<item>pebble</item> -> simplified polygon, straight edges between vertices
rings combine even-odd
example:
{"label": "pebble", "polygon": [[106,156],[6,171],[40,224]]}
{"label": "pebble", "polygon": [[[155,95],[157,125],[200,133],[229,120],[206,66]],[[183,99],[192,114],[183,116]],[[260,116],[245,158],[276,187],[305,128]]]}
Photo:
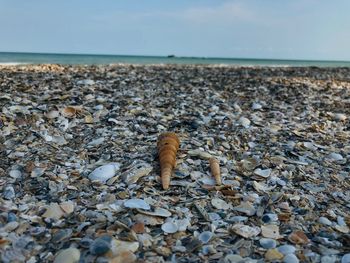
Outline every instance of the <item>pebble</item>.
{"label": "pebble", "polygon": [[47,209],[43,215],[41,216],[47,218],[52,218],[58,220],[64,215],[64,213],[60,206],[56,203],[51,203],[47,208]]}
{"label": "pebble", "polygon": [[273,249],[269,249],[265,254],[265,259],[269,261],[280,260],[285,256],[276,249],[274,247]]}
{"label": "pebble", "polygon": [[139,209],[150,210],[151,208],[149,204],[143,200],[141,199],[129,199],[124,202],[124,206],[128,208],[134,208]]}
{"label": "pebble", "polygon": [[218,198],[214,198],[211,200],[211,204],[214,205],[212,206],[218,209],[226,210],[232,208],[232,205],[231,205],[227,203],[223,200]]}
{"label": "pebble", "polygon": [[256,208],[249,202],[241,202],[241,204],[237,206],[233,207],[233,210],[246,214],[248,216],[253,216],[256,212]]}
{"label": "pebble", "polygon": [[296,248],[294,246],[290,245],[283,245],[281,246],[280,246],[277,248],[279,252],[283,254],[283,255],[294,254],[296,250]]}
{"label": "pebble", "polygon": [[5,225],[2,229],[2,230],[6,232],[10,232],[16,229],[19,225],[19,223],[15,221],[11,222],[10,222]]}
{"label": "pebble", "polygon": [[348,118],[347,117],[345,114],[341,113],[336,113],[333,115],[333,119],[337,121],[344,121]]}
{"label": "pebble", "polygon": [[264,223],[269,224],[267,223],[277,222],[278,220],[278,216],[277,214],[269,213],[268,214],[264,214],[261,219]]}
{"label": "pebble", "polygon": [[109,163],[111,164],[104,165],[95,169],[95,170],[88,175],[88,178],[91,180],[96,180],[101,182],[102,183],[106,183],[107,180],[115,176],[117,172],[118,172],[120,168],[120,164],[118,163]]}
{"label": "pebble", "polygon": [[71,214],[74,210],[75,204],[71,201],[70,200],[65,202],[60,203],[60,206],[63,211],[67,214]]}
{"label": "pebble", "polygon": [[235,254],[230,254],[226,255],[223,261],[225,262],[223,263],[237,263],[242,262],[243,258],[239,255]]}
{"label": "pebble", "polygon": [[190,150],[189,152],[188,150],[188,155],[194,157],[199,157],[199,158],[207,160],[208,159],[212,158],[212,155],[205,151],[197,150]]}
{"label": "pebble", "polygon": [[275,225],[262,225],[261,228],[261,232],[262,236],[266,237],[267,238],[277,239],[281,237],[279,233],[279,226]]}
{"label": "pebble", "polygon": [[98,255],[98,256],[106,254],[111,249],[111,245],[112,237],[107,235],[104,235],[94,240],[91,244],[89,250],[93,255]]}
{"label": "pebble", "polygon": [[328,218],[324,217],[320,217],[319,220],[320,223],[324,225],[331,226],[332,224],[332,223]]}
{"label": "pebble", "polygon": [[73,232],[71,228],[70,230],[69,228],[67,229],[61,229],[54,233],[51,239],[51,242],[57,244],[55,243],[59,243],[70,238]]}
{"label": "pebble", "polygon": [[321,259],[321,263],[334,263],[339,262],[339,260],[337,256],[335,255],[325,255],[327,256],[322,256]]}
{"label": "pebble", "polygon": [[342,161],[344,159],[342,155],[338,153],[333,153],[335,152],[331,153],[326,157],[329,159],[335,161]]}
{"label": "pebble", "polygon": [[262,169],[258,168],[254,170],[254,174],[259,176],[265,178],[269,177],[272,171],[272,169]]}
{"label": "pebble", "polygon": [[12,185],[6,185],[8,186],[4,187],[3,194],[4,199],[10,200],[14,198],[15,198],[15,191]]}
{"label": "pebble", "polygon": [[124,253],[128,251],[133,253],[137,251],[140,245],[139,246],[139,242],[133,241],[125,241],[116,239],[112,239],[111,244],[111,251],[114,256],[120,256]]}
{"label": "pebble", "polygon": [[198,238],[203,244],[207,244],[211,239],[213,237],[213,233],[209,231],[205,231],[201,233],[198,237]]}
{"label": "pebble", "polygon": [[346,254],[342,257],[341,262],[342,263],[350,263],[350,253],[349,253],[347,254]]}
{"label": "pebble", "polygon": [[169,217],[173,214],[168,210],[163,208],[155,208],[154,211],[148,211],[142,210],[138,211],[140,212],[147,215],[161,217]]}
{"label": "pebble", "polygon": [[59,251],[56,256],[54,262],[55,263],[75,263],[79,262],[80,258],[80,250],[79,250],[76,248],[67,248],[69,249],[64,249]]}
{"label": "pebble", "polygon": [[178,227],[178,231],[185,231],[187,230],[187,226],[188,228],[191,224],[189,219],[185,218],[184,219],[176,220],[175,223],[176,223]]}
{"label": "pebble", "polygon": [[252,109],[254,110],[258,110],[262,109],[262,105],[260,103],[254,102],[252,105]]}
{"label": "pebble", "polygon": [[249,218],[244,216],[235,216],[231,218],[230,217],[230,221],[236,223],[240,223],[248,221]]}
{"label": "pebble", "polygon": [[161,229],[166,233],[176,233],[178,230],[178,225],[172,222],[167,222],[165,223],[161,226]]}
{"label": "pebble", "polygon": [[261,238],[259,241],[260,245],[265,249],[269,249],[276,248],[277,244],[276,240],[268,238]]}
{"label": "pebble", "polygon": [[295,244],[303,245],[309,243],[310,241],[304,232],[300,230],[294,230],[288,237],[289,241]]}
{"label": "pebble", "polygon": [[244,117],[240,117],[238,121],[240,125],[244,127],[245,128],[249,128],[251,123],[251,122],[248,118]]}
{"label": "pebble", "polygon": [[291,254],[286,255],[283,259],[283,262],[286,263],[299,263],[299,259],[295,256],[297,255]]}
{"label": "pebble", "polygon": [[84,79],[86,80],[81,80],[77,81],[77,84],[80,85],[94,85],[95,83],[95,81],[91,79]]}
{"label": "pebble", "polygon": [[20,170],[12,170],[9,172],[9,176],[15,179],[21,178],[22,174]]}
{"label": "pebble", "polygon": [[12,222],[17,221],[17,217],[15,213],[11,212],[9,212],[7,216],[7,222]]}

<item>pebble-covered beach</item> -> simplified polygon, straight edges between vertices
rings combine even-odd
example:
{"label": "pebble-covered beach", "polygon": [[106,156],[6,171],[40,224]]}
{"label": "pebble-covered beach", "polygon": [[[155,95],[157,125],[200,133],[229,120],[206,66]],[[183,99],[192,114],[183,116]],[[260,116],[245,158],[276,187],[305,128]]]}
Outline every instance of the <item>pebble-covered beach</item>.
{"label": "pebble-covered beach", "polygon": [[[53,262],[57,263],[90,262],[130,263],[135,262],[212,262],[229,263],[278,262],[295,263],[299,262],[350,263],[350,68],[324,68],[201,66],[152,65],[146,66],[123,65],[91,66],[26,65],[22,66],[0,66],[0,262]],[[181,141],[169,189],[164,191],[160,182],[160,170],[157,149],[158,136],[165,131],[175,132]],[[208,160],[213,157],[220,161],[222,184],[218,186],[211,173]]]}

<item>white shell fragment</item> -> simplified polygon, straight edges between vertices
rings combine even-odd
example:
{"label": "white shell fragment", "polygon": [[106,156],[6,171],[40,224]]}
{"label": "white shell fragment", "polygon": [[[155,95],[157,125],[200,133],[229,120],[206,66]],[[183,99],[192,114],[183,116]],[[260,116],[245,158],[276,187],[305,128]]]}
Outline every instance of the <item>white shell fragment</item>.
{"label": "white shell fragment", "polygon": [[94,171],[89,174],[88,178],[91,180],[96,180],[102,182],[100,183],[105,183],[106,181],[114,176],[120,168],[120,164],[118,163],[109,163],[111,164],[104,165],[95,169]]}
{"label": "white shell fragment", "polygon": [[259,235],[260,231],[261,231],[259,227],[251,227],[247,225],[240,224],[236,224],[232,226],[232,230],[237,234],[243,237],[248,238],[254,237],[258,235]]}
{"label": "white shell fragment", "polygon": [[165,223],[161,226],[161,229],[166,233],[176,233],[178,230],[178,225],[172,222],[167,222]]}
{"label": "white shell fragment", "polygon": [[153,211],[146,211],[140,210],[139,212],[147,215],[161,217],[169,217],[171,216],[171,212],[163,208],[155,208],[155,210]]}
{"label": "white shell fragment", "polygon": [[207,152],[199,150],[190,150],[192,151],[188,151],[188,154],[193,157],[198,157],[202,159],[208,159],[212,158],[212,155]]}
{"label": "white shell fragment", "polygon": [[334,153],[330,153],[327,157],[329,159],[333,161],[341,161],[343,160],[343,156],[340,154],[336,153],[332,152]]}
{"label": "white shell fragment", "polygon": [[227,203],[223,200],[218,198],[213,198],[211,201],[211,203],[215,208],[220,209],[226,210],[231,208],[233,206]]}
{"label": "white shell fragment", "polygon": [[333,119],[337,121],[344,121],[348,118],[347,117],[345,114],[341,113],[336,113],[333,115]]}
{"label": "white shell fragment", "polygon": [[262,225],[261,227],[262,235],[263,237],[268,238],[277,239],[281,237],[279,231],[279,227],[276,225]]}
{"label": "white shell fragment", "polygon": [[151,208],[149,204],[143,200],[141,199],[129,199],[124,202],[124,206],[128,208],[134,208],[139,209],[150,210]]}
{"label": "white shell fragment", "polygon": [[198,238],[203,244],[207,244],[212,238],[213,237],[213,233],[209,231],[205,231],[201,233],[198,237]]}
{"label": "white shell fragment", "polygon": [[260,103],[254,102],[252,105],[252,109],[254,110],[258,110],[262,109],[262,105]]}
{"label": "white shell fragment", "polygon": [[136,183],[140,178],[146,176],[151,172],[153,168],[150,164],[143,162],[137,162],[131,166],[127,171],[122,174],[122,178],[128,185]]}
{"label": "white shell fragment", "polygon": [[265,178],[269,177],[272,171],[272,169],[262,169],[258,168],[254,170],[254,174],[261,177]]}
{"label": "white shell fragment", "polygon": [[248,118],[244,117],[240,117],[238,121],[240,125],[244,127],[245,128],[249,128],[251,123],[251,122]]}

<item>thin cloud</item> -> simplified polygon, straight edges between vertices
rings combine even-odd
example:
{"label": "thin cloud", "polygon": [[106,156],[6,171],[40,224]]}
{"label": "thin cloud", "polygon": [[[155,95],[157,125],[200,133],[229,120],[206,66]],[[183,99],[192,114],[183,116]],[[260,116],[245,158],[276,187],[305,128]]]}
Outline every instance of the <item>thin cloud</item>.
{"label": "thin cloud", "polygon": [[256,17],[254,11],[250,9],[240,3],[236,2],[228,2],[216,7],[202,7],[192,8],[185,10],[181,17],[191,22],[200,24],[215,23],[224,23],[241,22],[245,22],[254,21]]}

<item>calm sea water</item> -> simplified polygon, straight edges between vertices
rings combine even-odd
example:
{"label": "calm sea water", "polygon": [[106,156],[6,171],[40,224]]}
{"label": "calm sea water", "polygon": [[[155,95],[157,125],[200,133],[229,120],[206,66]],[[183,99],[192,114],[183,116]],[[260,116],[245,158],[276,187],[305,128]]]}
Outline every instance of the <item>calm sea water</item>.
{"label": "calm sea water", "polygon": [[243,66],[307,66],[330,67],[350,67],[350,61],[320,61],[298,60],[285,60],[263,59],[246,59],[224,58],[211,58],[189,57],[172,57],[150,56],[132,56],[110,55],[96,55],[74,54],[54,54],[32,53],[20,53],[0,52],[0,64],[23,64],[21,63],[30,64],[79,64],[111,64],[122,63],[135,64],[223,64]]}

